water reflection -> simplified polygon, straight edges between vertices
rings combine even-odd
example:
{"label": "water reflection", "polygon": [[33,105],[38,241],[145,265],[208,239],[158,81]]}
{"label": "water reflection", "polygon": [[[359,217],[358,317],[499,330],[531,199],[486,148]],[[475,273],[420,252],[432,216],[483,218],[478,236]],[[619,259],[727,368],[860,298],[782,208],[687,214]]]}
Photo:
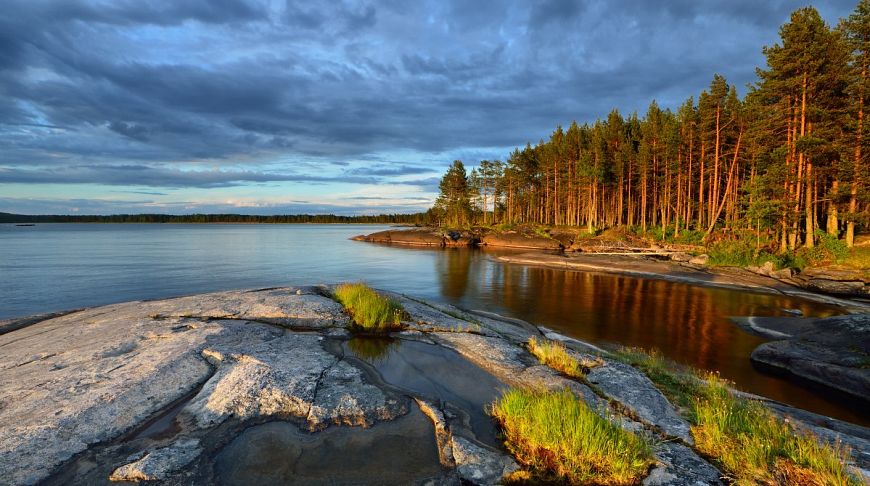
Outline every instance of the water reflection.
{"label": "water reflection", "polygon": [[518,317],[594,343],[613,343],[658,349],[669,358],[696,367],[718,371],[744,389],[830,416],[868,423],[867,412],[857,411],[823,393],[753,370],[748,354],[763,340],[742,331],[727,319],[731,316],[785,316],[783,309],[798,309],[806,316],[825,316],[838,312],[837,308],[779,295],[699,287],[671,282],[583,272],[535,268],[498,262],[490,256],[514,252],[400,247],[348,241],[352,235],[377,231],[387,227],[346,225],[59,225],[38,225],[25,231],[4,224],[0,228],[0,319],[132,300],[155,299],[220,290],[363,280],[375,287],[474,309],[482,309]]}
{"label": "water reflection", "polygon": [[392,350],[398,346],[399,341],[388,337],[382,337],[368,336],[364,337],[356,336],[347,341],[347,346],[353,355],[367,361],[374,363],[383,361]]}

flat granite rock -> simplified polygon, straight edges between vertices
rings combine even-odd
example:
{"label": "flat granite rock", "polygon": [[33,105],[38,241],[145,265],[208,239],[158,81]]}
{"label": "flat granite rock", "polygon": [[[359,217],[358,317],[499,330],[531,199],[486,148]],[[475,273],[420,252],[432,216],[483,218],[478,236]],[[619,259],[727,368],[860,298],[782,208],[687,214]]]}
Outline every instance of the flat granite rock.
{"label": "flat granite rock", "polygon": [[[201,354],[206,349],[217,350],[235,365],[217,378],[255,385],[255,377],[268,375],[262,363],[246,362],[245,352],[276,339],[295,344],[302,334],[290,337],[285,329],[241,319],[270,320],[295,327],[319,327],[345,322],[331,300],[316,294],[297,294],[295,289],[272,290],[228,292],[160,301],[126,303],[94,308],[42,321],[0,336],[0,477],[14,484],[34,484],[49,475],[52,470],[91,445],[119,437],[210,379],[215,369]],[[283,392],[291,388],[290,382],[314,391],[319,373],[307,384],[279,371],[261,384],[278,383],[255,392],[252,388],[241,388],[257,397],[256,405],[222,398],[220,394],[209,397],[221,406],[202,409],[214,414],[292,409]],[[309,337],[300,337],[306,344],[306,363],[332,364],[336,361]],[[326,410],[346,410],[343,404],[324,404]],[[227,320],[213,320],[221,316],[232,316]]]}
{"label": "flat granite rock", "polygon": [[149,302],[144,302],[140,305],[147,314],[162,317],[194,317],[206,319],[229,319],[248,320],[296,327],[311,328],[342,327],[348,324],[349,319],[340,304],[319,294],[315,287],[301,287],[299,288],[282,288],[245,291],[230,291],[184,297],[168,300]]}
{"label": "flat granite rock", "polygon": [[693,443],[688,422],[679,416],[674,408],[665,397],[646,376],[631,366],[611,360],[606,360],[606,364],[591,369],[587,376],[588,382],[595,385],[609,397],[617,401],[643,422],[657,427],[664,433],[669,436],[678,438],[689,444]]}

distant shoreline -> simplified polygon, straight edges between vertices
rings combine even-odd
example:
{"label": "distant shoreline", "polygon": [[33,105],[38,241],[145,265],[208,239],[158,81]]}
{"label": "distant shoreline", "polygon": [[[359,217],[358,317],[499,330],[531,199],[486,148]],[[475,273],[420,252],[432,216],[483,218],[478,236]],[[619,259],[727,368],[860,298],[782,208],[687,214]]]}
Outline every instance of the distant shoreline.
{"label": "distant shoreline", "polygon": [[362,215],[353,216],[330,214],[296,214],[252,215],[224,213],[212,214],[186,214],[182,215],[156,214],[72,215],[26,215],[0,212],[0,224],[36,224],[59,223],[144,223],[221,224],[392,224],[415,225],[423,223],[426,218],[426,213]]}

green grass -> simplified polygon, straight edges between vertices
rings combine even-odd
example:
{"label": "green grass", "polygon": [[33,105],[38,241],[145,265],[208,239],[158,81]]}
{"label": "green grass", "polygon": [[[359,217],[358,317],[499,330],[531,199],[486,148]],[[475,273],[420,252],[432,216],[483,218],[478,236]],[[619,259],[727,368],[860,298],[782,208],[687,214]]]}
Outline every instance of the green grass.
{"label": "green grass", "polygon": [[600,363],[584,360],[582,362],[577,360],[568,353],[566,348],[562,343],[546,340],[539,340],[533,337],[528,340],[528,349],[541,363],[546,365],[569,376],[582,379],[585,375],[584,368],[592,368]]}
{"label": "green grass", "polygon": [[862,484],[848,474],[844,465],[848,458],[848,449],[823,443],[814,435],[796,430],[759,402],[735,396],[724,380],[713,374],[687,368],[668,360],[655,351],[649,353],[636,348],[623,348],[615,352],[617,358],[642,370],[674,404],[680,406],[692,425],[692,433],[698,451],[713,459],[734,485],[771,484],[844,485]]}
{"label": "green grass", "polygon": [[515,389],[507,390],[493,405],[490,412],[502,428],[507,448],[537,479],[562,483],[620,485],[636,484],[646,474],[653,462],[650,445],[642,438],[624,430],[617,425],[601,417],[579,400],[567,389],[555,392]]}
{"label": "green grass", "polygon": [[734,485],[774,484],[839,485],[861,485],[859,481],[848,473],[844,465],[849,453],[845,447],[822,444],[815,436],[795,430],[790,424],[779,419],[759,402],[736,397],[721,379],[711,376],[707,380],[702,393],[695,401],[693,412],[695,425],[691,428],[697,449],[702,453],[716,459]]}
{"label": "green grass", "polygon": [[334,298],[342,304],[351,317],[353,327],[363,330],[379,332],[402,329],[402,320],[406,314],[402,306],[395,300],[382,296],[363,283],[350,283],[337,286],[334,292]]}

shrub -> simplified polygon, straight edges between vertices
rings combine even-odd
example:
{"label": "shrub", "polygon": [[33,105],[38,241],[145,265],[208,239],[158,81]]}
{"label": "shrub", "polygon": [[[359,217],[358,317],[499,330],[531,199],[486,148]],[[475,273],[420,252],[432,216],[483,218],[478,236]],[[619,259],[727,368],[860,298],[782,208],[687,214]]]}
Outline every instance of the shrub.
{"label": "shrub", "polygon": [[341,284],[334,290],[334,298],[342,304],[351,317],[354,326],[361,329],[371,331],[387,331],[402,328],[401,320],[407,315],[400,304],[392,299],[382,296],[363,283],[354,283],[352,284]]}
{"label": "shrub", "polygon": [[653,461],[650,445],[642,438],[601,417],[579,400],[567,389],[555,392],[509,389],[493,405],[490,412],[502,428],[507,449],[534,474],[544,479],[562,483],[627,485],[637,483],[645,475]]}
{"label": "shrub", "polygon": [[596,366],[598,363],[591,361],[583,360],[582,363],[569,354],[564,344],[553,341],[545,340],[540,341],[533,337],[528,340],[529,351],[542,363],[569,376],[577,378],[585,377],[584,368],[590,368]]}

